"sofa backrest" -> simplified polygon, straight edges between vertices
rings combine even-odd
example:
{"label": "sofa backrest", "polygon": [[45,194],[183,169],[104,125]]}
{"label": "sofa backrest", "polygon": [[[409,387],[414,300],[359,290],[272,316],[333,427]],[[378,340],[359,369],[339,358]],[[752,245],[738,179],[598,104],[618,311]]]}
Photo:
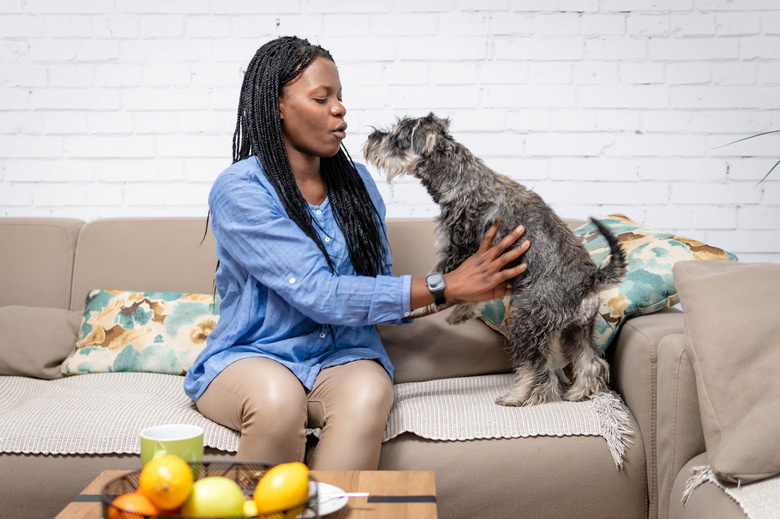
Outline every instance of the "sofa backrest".
{"label": "sofa backrest", "polygon": [[417,276],[427,275],[436,263],[435,250],[435,223],[433,219],[426,219],[397,218],[387,219],[388,233],[388,239],[394,263],[392,269],[393,273],[398,276],[409,274]]}
{"label": "sofa backrest", "polygon": [[86,223],[79,234],[75,258],[70,306],[70,310],[83,310],[86,294],[93,289],[166,292],[199,293],[210,294],[213,290],[213,279],[217,264],[215,239],[209,231],[201,244],[206,228],[206,217],[151,217],[147,218],[110,218],[97,220]]}
{"label": "sofa backrest", "polygon": [[[435,220],[431,218],[389,218],[387,220],[390,248],[394,263],[392,270],[395,275],[411,274],[417,276],[423,276],[428,274],[436,263],[435,248]],[[563,219],[569,228],[573,230],[586,223],[583,219]]]}
{"label": "sofa backrest", "polygon": [[[212,293],[214,272],[216,268],[216,242],[210,231],[206,233],[206,220],[202,217],[105,218],[85,223],[81,220],[66,218],[8,218],[0,218],[0,306],[21,305],[82,310],[87,292],[93,289],[198,293]],[[435,262],[435,223],[434,219],[391,218],[387,220],[390,246],[394,261],[393,272],[397,275],[410,274],[420,276],[429,273]],[[571,229],[581,225],[582,220],[566,220]]]}
{"label": "sofa backrest", "polygon": [[67,309],[70,299],[73,258],[78,232],[85,223],[79,219],[35,217],[25,218],[7,217],[0,219],[0,306],[18,305]]}

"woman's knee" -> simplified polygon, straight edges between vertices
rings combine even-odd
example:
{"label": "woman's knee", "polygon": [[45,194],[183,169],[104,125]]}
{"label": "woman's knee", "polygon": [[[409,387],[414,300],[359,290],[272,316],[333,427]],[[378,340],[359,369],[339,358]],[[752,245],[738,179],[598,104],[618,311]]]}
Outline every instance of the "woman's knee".
{"label": "woman's knee", "polygon": [[369,377],[355,389],[353,405],[359,412],[363,410],[383,411],[383,414],[389,414],[394,398],[393,387],[389,379],[378,379],[375,377]]}
{"label": "woman's knee", "polygon": [[306,422],[306,403],[304,398],[297,398],[293,395],[284,395],[277,391],[269,391],[267,387],[249,387],[241,402],[240,415],[244,428],[258,426],[269,430],[276,429],[283,433],[293,427],[304,427]]}
{"label": "woman's knee", "polygon": [[314,398],[322,404],[326,419],[333,416],[356,418],[363,424],[367,418],[374,417],[376,422],[384,428],[393,403],[393,384],[387,372],[377,363],[373,361],[359,361],[335,367],[322,382],[322,387],[316,388]]}
{"label": "woman's knee", "polygon": [[210,407],[224,406],[222,413],[234,415],[241,427],[235,427],[243,432],[256,427],[262,427],[268,430],[279,429],[282,434],[289,433],[291,427],[304,427],[306,418],[306,398],[305,391],[299,381],[288,369],[272,360],[257,357],[240,360],[226,368],[212,383],[221,394],[231,396],[219,402],[212,402]]}

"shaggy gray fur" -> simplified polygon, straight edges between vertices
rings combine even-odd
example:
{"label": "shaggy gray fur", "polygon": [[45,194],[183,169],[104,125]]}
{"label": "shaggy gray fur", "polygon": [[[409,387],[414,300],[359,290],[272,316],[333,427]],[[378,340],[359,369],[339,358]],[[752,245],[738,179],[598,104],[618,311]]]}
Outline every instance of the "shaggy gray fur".
{"label": "shaggy gray fur", "polygon": [[[615,237],[597,221],[592,220],[609,244],[612,260],[602,269],[596,265],[579,239],[538,195],[505,176],[492,171],[448,134],[449,121],[431,114],[421,118],[401,118],[389,131],[374,130],[363,147],[366,160],[387,171],[388,181],[401,174],[410,174],[419,178],[441,210],[437,225],[437,264],[434,270],[445,273],[453,270],[476,251],[488,228],[499,218],[503,220],[497,240],[522,224],[531,247],[520,259],[528,265],[527,271],[510,282],[513,291],[507,348],[515,369],[516,383],[512,391],[496,402],[508,406],[530,405],[563,399],[574,401],[583,400],[606,388],[609,376],[609,366],[592,344],[593,327],[599,304],[599,291],[620,281],[625,273],[626,263],[625,254]],[[562,355],[573,363],[574,382],[567,388],[563,387],[554,371],[553,358]],[[477,316],[478,305],[464,304],[454,309],[449,322],[455,323]]]}

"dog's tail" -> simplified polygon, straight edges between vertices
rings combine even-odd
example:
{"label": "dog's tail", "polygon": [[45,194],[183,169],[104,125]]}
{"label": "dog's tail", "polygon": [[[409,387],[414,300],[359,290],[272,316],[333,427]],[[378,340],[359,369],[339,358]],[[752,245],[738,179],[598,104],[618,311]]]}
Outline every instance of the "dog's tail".
{"label": "dog's tail", "polygon": [[607,241],[609,245],[611,253],[610,262],[604,267],[597,269],[591,280],[590,289],[594,291],[598,291],[611,285],[615,285],[621,281],[625,274],[627,269],[627,261],[625,253],[617,238],[600,222],[594,218],[590,218],[590,220]]}

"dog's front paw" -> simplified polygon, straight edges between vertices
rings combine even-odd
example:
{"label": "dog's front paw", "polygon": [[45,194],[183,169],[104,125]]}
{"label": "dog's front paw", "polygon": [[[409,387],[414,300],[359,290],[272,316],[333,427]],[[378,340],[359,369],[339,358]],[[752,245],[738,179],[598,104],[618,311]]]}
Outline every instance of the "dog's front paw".
{"label": "dog's front paw", "polygon": [[508,394],[497,399],[496,403],[500,405],[517,407],[522,406],[531,406],[561,401],[561,390],[559,382],[554,374],[546,380],[533,379],[532,377],[526,377],[524,382],[517,384]]}
{"label": "dog's front paw", "polygon": [[524,406],[526,402],[525,401],[510,393],[510,394],[505,395],[496,399],[495,403],[502,406],[517,407]]}
{"label": "dog's front paw", "polygon": [[595,385],[579,387],[573,385],[563,396],[564,400],[571,402],[578,402],[583,401],[605,390],[607,386],[604,384],[593,384]]}
{"label": "dog's front paw", "polygon": [[450,324],[453,325],[462,323],[477,316],[476,307],[474,304],[458,304],[452,308],[451,313],[447,317],[446,321]]}

